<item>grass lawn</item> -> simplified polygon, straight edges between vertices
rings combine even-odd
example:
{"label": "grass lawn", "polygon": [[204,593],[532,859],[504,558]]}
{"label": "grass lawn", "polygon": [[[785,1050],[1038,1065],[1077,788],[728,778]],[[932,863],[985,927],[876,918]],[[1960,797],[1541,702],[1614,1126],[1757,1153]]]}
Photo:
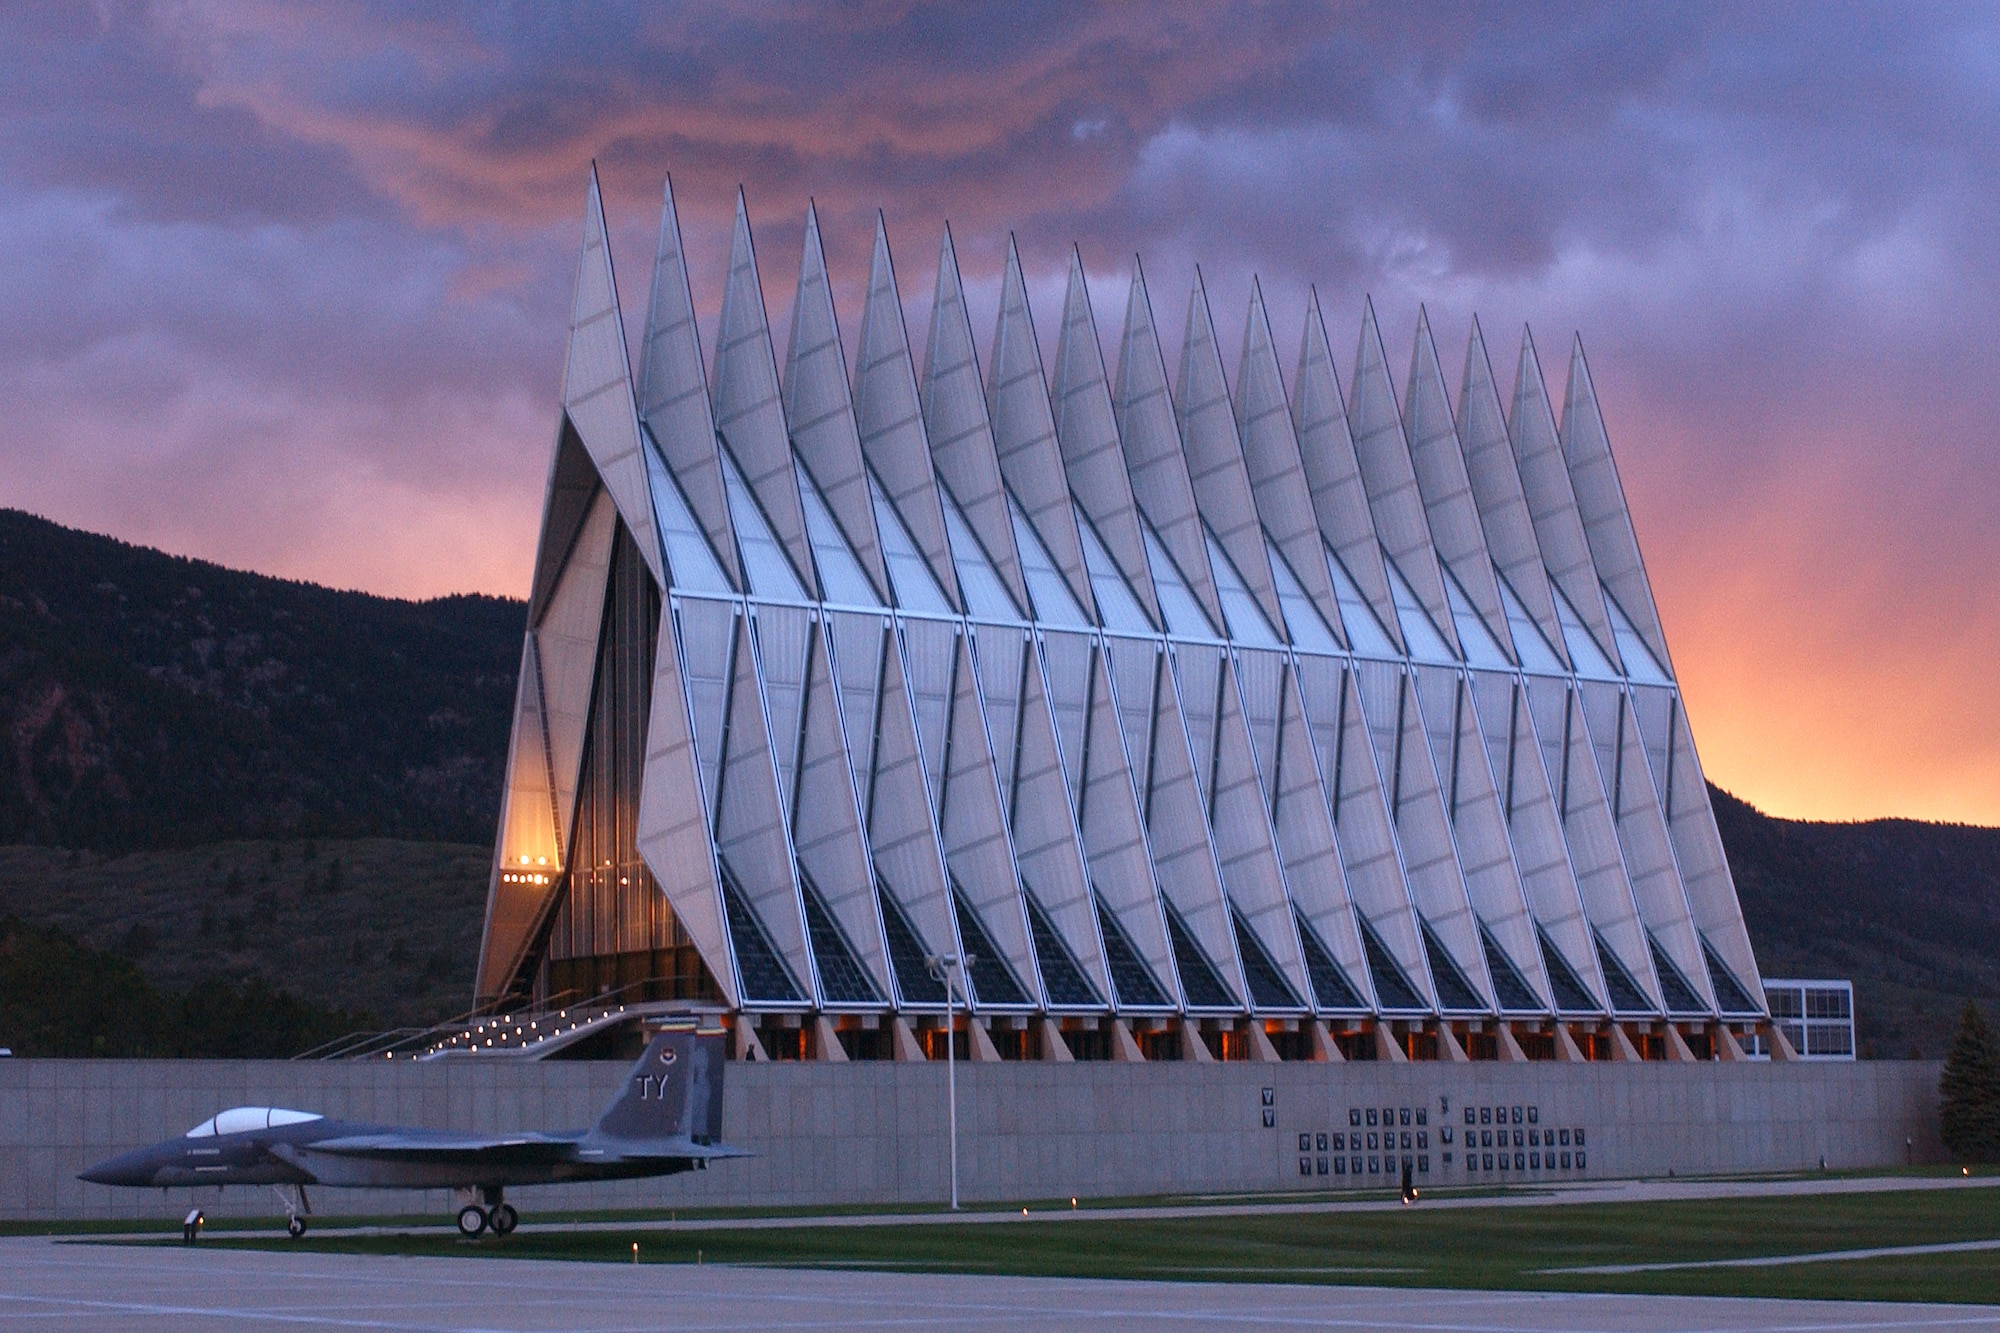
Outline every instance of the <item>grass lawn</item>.
{"label": "grass lawn", "polygon": [[[644,1262],[818,1266],[1080,1277],[1292,1282],[1530,1290],[1595,1291],[2000,1303],[2000,1251],[1746,1268],[1696,1269],[1630,1274],[1576,1274],[1548,1270],[1592,1265],[1680,1262],[2000,1238],[2000,1190],[1978,1189],[1711,1201],[1412,1209],[1365,1213],[1070,1221],[1027,1220],[971,1225],[531,1233],[469,1244],[445,1233],[307,1238],[311,1248],[356,1253],[483,1256],[630,1262],[635,1239]],[[288,1249],[284,1239],[215,1237],[204,1243]]]}

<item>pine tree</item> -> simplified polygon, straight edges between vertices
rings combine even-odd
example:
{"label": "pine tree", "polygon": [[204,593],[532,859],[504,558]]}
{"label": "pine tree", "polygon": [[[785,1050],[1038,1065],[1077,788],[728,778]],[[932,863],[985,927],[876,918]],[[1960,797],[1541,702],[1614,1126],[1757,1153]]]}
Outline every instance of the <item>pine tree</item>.
{"label": "pine tree", "polygon": [[1940,1083],[1942,1137],[1947,1148],[1957,1160],[1973,1162],[2000,1162],[2000,1046],[1996,1046],[1994,1034],[1977,1005],[1968,999],[1955,1038],[1944,1065]]}

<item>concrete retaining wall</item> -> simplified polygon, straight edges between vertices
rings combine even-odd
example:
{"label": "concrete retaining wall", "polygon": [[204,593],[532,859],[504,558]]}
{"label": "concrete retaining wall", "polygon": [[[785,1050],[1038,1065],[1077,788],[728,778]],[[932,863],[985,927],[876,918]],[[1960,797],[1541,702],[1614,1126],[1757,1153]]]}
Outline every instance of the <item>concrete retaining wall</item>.
{"label": "concrete retaining wall", "polygon": [[[1877,1166],[1940,1160],[1936,1062],[1866,1062],[1847,1064],[960,1064],[961,1193],[970,1201],[1383,1185],[1366,1171],[1366,1108],[1424,1111],[1430,1183],[1790,1169]],[[489,1131],[587,1126],[625,1078],[625,1064],[432,1062],[0,1061],[0,1218],[178,1217],[192,1197],[218,1214],[279,1212],[268,1191],[129,1191],[79,1182],[74,1175],[100,1158],[178,1133],[232,1104],[288,1106],[353,1120]],[[525,1212],[551,1208],[936,1201],[946,1196],[945,1068],[925,1063],[730,1064],[726,1081],[725,1137],[758,1156],[667,1180],[520,1190],[510,1195]],[[1586,1167],[1522,1170],[1465,1170],[1465,1107],[1506,1110],[1508,1131],[1585,1129]],[[318,1190],[316,1212],[446,1212],[446,1195]],[[1362,1175],[1319,1175],[1320,1134],[1362,1134]]]}

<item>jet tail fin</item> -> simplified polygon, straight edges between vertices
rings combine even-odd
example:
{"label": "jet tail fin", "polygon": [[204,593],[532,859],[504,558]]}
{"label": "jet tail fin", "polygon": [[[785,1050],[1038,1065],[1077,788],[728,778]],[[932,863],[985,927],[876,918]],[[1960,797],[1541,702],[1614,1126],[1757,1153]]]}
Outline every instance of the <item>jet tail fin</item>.
{"label": "jet tail fin", "polygon": [[593,1130],[593,1135],[628,1141],[684,1139],[699,1147],[720,1143],[726,1028],[700,1025],[698,1019],[671,1023],[655,1034],[618,1094],[602,1113]]}

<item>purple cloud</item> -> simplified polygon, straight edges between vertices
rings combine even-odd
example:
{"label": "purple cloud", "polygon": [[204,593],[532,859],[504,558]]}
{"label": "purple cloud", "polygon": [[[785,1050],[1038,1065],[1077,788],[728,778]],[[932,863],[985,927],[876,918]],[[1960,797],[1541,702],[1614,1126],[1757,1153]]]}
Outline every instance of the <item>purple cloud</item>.
{"label": "purple cloud", "polygon": [[1251,274],[1261,274],[1281,342],[1294,343],[1308,283],[1318,285],[1344,364],[1363,294],[1374,294],[1399,364],[1421,299],[1453,364],[1475,309],[1506,375],[1518,325],[1533,323],[1557,394],[1570,329],[1584,331],[1713,776],[1785,811],[1855,814],[1901,809],[2000,822],[2000,710],[1979,701],[2000,612],[1982,574],[2000,560],[1998,421],[2000,26],[1971,5],[1860,11],[1751,6],[1351,9],[1279,4],[1136,11],[1114,6],[746,5],[545,8],[244,3],[48,5],[0,14],[0,394],[11,410],[0,503],[257,568],[398,592],[521,590],[546,461],[585,163],[596,157],[606,179],[629,324],[638,320],[661,178],[674,172],[699,305],[715,309],[735,186],[749,189],[773,319],[782,329],[806,199],[816,198],[851,339],[876,206],[887,209],[914,330],[922,330],[939,228],[949,218],[985,321],[1006,231],[1018,233],[1047,336],[1070,242],[1081,244],[1102,322],[1116,321],[1132,252],[1143,252],[1161,324],[1176,335],[1193,264],[1202,262],[1225,344],[1235,343]]}

